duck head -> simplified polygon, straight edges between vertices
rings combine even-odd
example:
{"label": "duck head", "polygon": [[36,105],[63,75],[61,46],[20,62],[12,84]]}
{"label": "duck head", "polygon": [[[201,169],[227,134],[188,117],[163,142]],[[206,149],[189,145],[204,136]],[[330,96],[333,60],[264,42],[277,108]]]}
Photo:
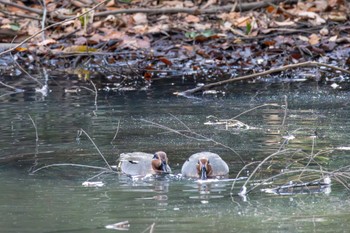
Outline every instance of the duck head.
{"label": "duck head", "polygon": [[166,153],[162,151],[159,151],[155,153],[152,160],[152,168],[155,172],[160,173],[165,173],[169,172],[168,169],[168,159]]}
{"label": "duck head", "polygon": [[199,178],[203,180],[207,179],[207,177],[211,175],[212,171],[212,169],[208,159],[206,158],[202,158],[198,160],[197,169],[198,175],[201,177]]}

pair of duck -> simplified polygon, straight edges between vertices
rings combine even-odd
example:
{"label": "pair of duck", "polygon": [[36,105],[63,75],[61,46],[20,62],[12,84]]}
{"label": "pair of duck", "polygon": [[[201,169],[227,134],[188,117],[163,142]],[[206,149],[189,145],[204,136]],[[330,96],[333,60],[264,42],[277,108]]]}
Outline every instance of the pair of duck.
{"label": "pair of duck", "polygon": [[[168,158],[165,152],[159,151],[152,155],[152,154],[141,152],[126,153],[120,154],[119,164],[118,166],[122,172],[128,175],[134,176],[138,175],[143,176],[150,174],[166,174],[171,172],[171,169],[168,164]],[[200,152],[190,156],[183,165],[181,170],[182,176],[192,178],[199,178],[203,180],[214,177],[227,175],[229,172],[228,166],[224,160],[218,155],[214,153],[208,152]]]}

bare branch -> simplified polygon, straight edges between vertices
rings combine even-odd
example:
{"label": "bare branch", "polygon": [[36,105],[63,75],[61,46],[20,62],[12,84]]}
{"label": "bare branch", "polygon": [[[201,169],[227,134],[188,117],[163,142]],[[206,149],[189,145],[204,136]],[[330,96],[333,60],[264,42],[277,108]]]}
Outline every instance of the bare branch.
{"label": "bare branch", "polygon": [[230,83],[245,80],[256,78],[283,71],[300,67],[326,67],[336,71],[340,71],[347,74],[350,74],[350,71],[342,68],[323,63],[312,61],[309,61],[301,63],[287,65],[277,68],[257,73],[239,77],[229,79],[221,81],[208,84],[191,89],[181,92],[176,92],[174,93],[175,95],[184,96],[190,95],[203,90],[208,89]]}

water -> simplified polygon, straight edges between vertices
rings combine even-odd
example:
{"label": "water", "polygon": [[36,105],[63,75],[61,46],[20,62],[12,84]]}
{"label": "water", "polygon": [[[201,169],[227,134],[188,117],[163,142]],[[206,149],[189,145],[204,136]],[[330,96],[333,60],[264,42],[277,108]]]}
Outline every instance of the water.
{"label": "water", "polygon": [[[266,84],[234,84],[225,96],[199,96],[195,98],[178,97],[170,94],[186,86],[155,83],[148,91],[112,92],[100,91],[95,106],[95,94],[83,88],[79,93],[66,93],[64,89],[75,87],[78,82],[74,79],[68,88],[67,80],[61,81],[57,79],[49,83],[51,91],[46,98],[33,91],[3,96],[0,114],[1,137],[0,182],[0,226],[1,232],[112,232],[117,230],[105,229],[107,225],[128,221],[129,226],[122,229],[131,232],[346,232],[349,227],[349,217],[350,198],[345,188],[334,181],[329,194],[294,195],[282,196],[263,193],[256,189],[246,197],[237,196],[239,189],[245,180],[239,181],[235,189],[231,190],[232,181],[199,184],[193,180],[181,179],[175,175],[180,172],[182,164],[189,155],[201,151],[211,151],[220,154],[229,165],[232,179],[243,166],[237,154],[247,162],[261,160],[278,150],[287,131],[297,137],[284,147],[301,149],[307,154],[349,145],[348,101],[350,93],[344,83],[341,89],[334,89],[327,85],[312,83]],[[103,167],[105,163],[91,142],[85,134],[78,136],[79,129],[85,130],[97,145],[110,164],[114,164],[119,154],[124,152],[141,151],[152,153],[158,150],[166,150],[175,176],[156,179],[134,180],[119,174],[104,174],[91,181],[103,181],[104,187],[83,187],[82,183],[100,172],[92,169],[67,166],[46,168],[31,175],[29,171],[46,165],[60,163],[72,163]],[[227,128],[221,125],[204,125],[210,115],[223,119],[231,118],[249,109],[265,104],[285,105],[287,101],[288,107],[286,118],[284,108],[267,105],[236,118],[254,128],[248,130]],[[321,165],[330,170],[348,165],[350,157],[348,150],[336,150],[326,153]],[[177,130],[189,130],[186,127],[208,139],[203,141],[192,139],[170,132],[169,128]],[[287,162],[276,157],[283,162],[264,173],[260,172],[256,178],[265,178],[282,168]],[[311,137],[316,130],[318,137],[313,149]],[[192,133],[185,132],[186,136],[196,136]],[[3,94],[7,89],[1,88]]]}

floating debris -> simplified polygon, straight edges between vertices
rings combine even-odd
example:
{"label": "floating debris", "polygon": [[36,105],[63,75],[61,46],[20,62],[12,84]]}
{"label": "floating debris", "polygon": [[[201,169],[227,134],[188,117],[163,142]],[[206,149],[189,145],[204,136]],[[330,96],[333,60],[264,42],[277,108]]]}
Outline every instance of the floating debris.
{"label": "floating debris", "polygon": [[350,150],[350,147],[346,146],[342,146],[344,147],[338,147],[334,149],[341,150],[347,150],[345,151]]}
{"label": "floating debris", "polygon": [[87,187],[103,187],[105,184],[104,183],[99,181],[95,182],[92,182],[86,181],[82,183],[82,186]]}
{"label": "floating debris", "polygon": [[283,136],[281,137],[289,141],[290,140],[296,139],[295,138],[295,136],[293,135],[286,135],[288,136]]}
{"label": "floating debris", "polygon": [[108,229],[120,230],[127,231],[129,230],[130,225],[128,221],[122,221],[124,222],[119,222],[114,224],[106,225],[105,228]]}
{"label": "floating debris", "polygon": [[336,83],[334,83],[330,85],[333,89],[336,89],[341,87]]}
{"label": "floating debris", "polygon": [[232,119],[220,119],[214,116],[209,116],[206,118],[210,121],[205,122],[204,125],[224,125],[226,130],[231,129],[236,129],[238,130],[243,129],[246,130],[255,128],[250,126],[238,120]]}
{"label": "floating debris", "polygon": [[307,194],[315,194],[322,193],[329,194],[331,191],[331,181],[330,177],[326,176],[323,180],[323,181],[310,182],[300,183],[296,183],[290,182],[289,184],[280,186],[273,188],[261,189],[262,192],[279,195],[286,195]]}

